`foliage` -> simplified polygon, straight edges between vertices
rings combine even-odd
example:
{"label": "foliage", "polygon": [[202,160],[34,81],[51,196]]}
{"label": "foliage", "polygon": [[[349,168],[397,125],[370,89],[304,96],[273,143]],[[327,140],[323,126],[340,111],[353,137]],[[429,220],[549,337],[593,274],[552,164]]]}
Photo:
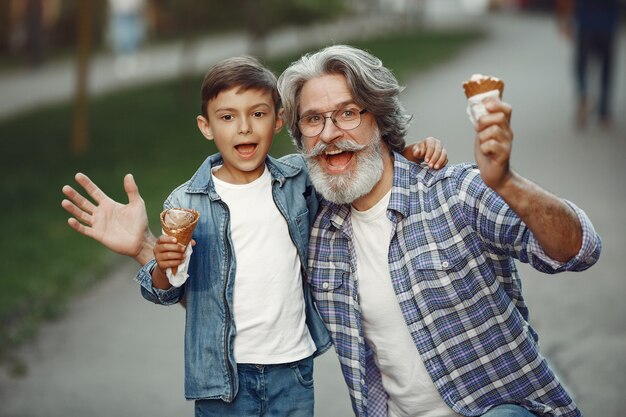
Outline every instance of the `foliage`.
{"label": "foliage", "polygon": [[[285,25],[304,24],[338,15],[344,11],[344,0],[232,0],[227,3],[219,0],[149,0],[146,15],[150,28],[150,40],[157,41],[183,37],[190,38],[209,33],[222,32],[226,30],[243,30],[248,32],[252,39],[263,38],[269,31]],[[79,17],[79,13],[81,0],[38,0],[48,8],[47,15],[55,17],[48,23],[39,23],[40,42],[46,50],[45,55],[49,57],[55,57],[75,48],[77,41],[76,21]],[[2,1],[0,5],[0,63],[8,62],[7,56],[13,54],[13,58],[20,60],[32,52],[27,41],[16,49],[10,45],[11,31],[23,32],[27,18],[11,16],[10,2]],[[108,1],[94,1],[93,39],[99,48],[106,47],[108,15]]]}
{"label": "foliage", "polygon": [[343,0],[231,0],[226,8],[221,0],[206,0],[200,3],[194,0],[161,0],[156,3],[161,13],[170,16],[169,20],[181,31],[201,31],[220,29],[243,29],[255,34],[263,34],[278,27],[288,24],[304,24],[320,19],[332,17],[344,11]]}

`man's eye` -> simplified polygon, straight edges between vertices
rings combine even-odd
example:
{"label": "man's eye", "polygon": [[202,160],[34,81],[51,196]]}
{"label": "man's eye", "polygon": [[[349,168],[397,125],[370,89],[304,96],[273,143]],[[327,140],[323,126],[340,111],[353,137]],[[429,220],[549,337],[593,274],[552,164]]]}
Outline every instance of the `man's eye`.
{"label": "man's eye", "polygon": [[350,120],[356,118],[359,112],[357,109],[349,108],[345,109],[344,109],[340,112],[338,117],[343,119]]}
{"label": "man's eye", "polygon": [[311,115],[306,117],[303,121],[307,124],[316,124],[320,122],[321,118],[322,117],[318,114],[314,114],[316,115]]}

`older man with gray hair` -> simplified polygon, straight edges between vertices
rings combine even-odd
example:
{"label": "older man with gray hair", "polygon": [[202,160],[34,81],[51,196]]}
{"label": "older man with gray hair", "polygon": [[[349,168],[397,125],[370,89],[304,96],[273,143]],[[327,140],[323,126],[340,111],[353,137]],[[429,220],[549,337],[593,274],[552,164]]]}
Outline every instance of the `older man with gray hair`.
{"label": "older man with gray hair", "polygon": [[485,103],[489,113],[476,122],[475,156],[477,165],[459,164],[437,171],[409,162],[400,155],[409,119],[398,99],[401,88],[393,75],[377,58],[362,50],[339,44],[302,57],[279,77],[279,88],[284,105],[286,123],[296,143],[306,157],[312,183],[325,199],[314,222],[309,245],[308,278],[320,313],[333,338],[356,416],[580,416],[580,412],[539,352],[537,335],[530,325],[514,260],[530,263],[535,269],[548,273],[585,270],[597,261],[602,245],[587,216],[573,204],[558,198],[513,171],[509,165],[513,134],[510,126],[511,106],[497,100]]}

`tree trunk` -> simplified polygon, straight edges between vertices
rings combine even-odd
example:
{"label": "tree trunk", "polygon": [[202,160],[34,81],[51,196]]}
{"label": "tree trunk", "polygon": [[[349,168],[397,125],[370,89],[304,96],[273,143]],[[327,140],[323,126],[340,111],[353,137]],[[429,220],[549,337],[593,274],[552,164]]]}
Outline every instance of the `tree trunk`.
{"label": "tree trunk", "polygon": [[88,148],[88,117],[87,106],[89,63],[92,46],[93,6],[93,0],[80,0],[79,5],[77,24],[77,55],[76,84],[74,106],[74,116],[72,146],[72,152],[75,156],[79,156],[85,153]]}
{"label": "tree trunk", "polygon": [[43,5],[42,0],[28,0],[26,8],[26,44],[29,62],[30,66],[37,67],[43,63],[44,57],[44,37],[43,14]]}
{"label": "tree trunk", "polygon": [[0,49],[0,53],[7,55],[10,48],[9,41],[9,37],[10,31],[12,27],[10,20],[10,2],[6,1],[0,1],[0,29]]}

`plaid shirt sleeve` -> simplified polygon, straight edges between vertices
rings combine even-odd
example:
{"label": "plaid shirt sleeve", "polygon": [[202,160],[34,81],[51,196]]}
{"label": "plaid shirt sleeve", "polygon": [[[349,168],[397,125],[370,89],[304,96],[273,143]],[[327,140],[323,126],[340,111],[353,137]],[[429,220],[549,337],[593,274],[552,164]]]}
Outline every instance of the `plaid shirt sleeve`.
{"label": "plaid shirt sleeve", "polygon": [[486,186],[482,180],[478,169],[456,170],[457,180],[457,189],[460,199],[466,203],[464,212],[468,214],[468,222],[474,224],[479,233],[495,252],[510,255],[544,273],[556,273],[564,271],[581,271],[589,268],[598,260],[601,249],[601,241],[587,215],[573,203],[564,200],[574,211],[578,217],[583,231],[583,240],[579,253],[568,262],[559,262],[549,257],[545,252],[533,234],[497,193]]}
{"label": "plaid shirt sleeve", "polygon": [[583,233],[582,245],[577,255],[567,262],[560,262],[553,259],[548,256],[532,234],[529,243],[530,251],[545,264],[550,266],[555,272],[576,270],[581,271],[585,270],[592,266],[599,258],[601,247],[601,241],[587,215],[579,208],[571,202],[564,200],[576,213],[581,224]]}

